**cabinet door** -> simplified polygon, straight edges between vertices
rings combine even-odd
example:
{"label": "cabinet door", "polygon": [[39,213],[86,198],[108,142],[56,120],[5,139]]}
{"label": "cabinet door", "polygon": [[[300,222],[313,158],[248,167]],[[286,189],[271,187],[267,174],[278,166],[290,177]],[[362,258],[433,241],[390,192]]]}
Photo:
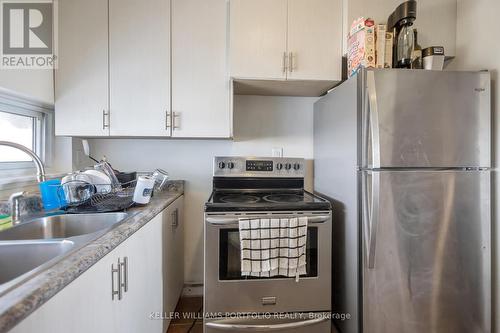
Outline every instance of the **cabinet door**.
{"label": "cabinet door", "polygon": [[203,137],[207,138],[218,137],[226,138],[231,136],[230,84],[227,68],[226,48],[227,40],[227,0],[172,0],[172,111],[175,117],[175,126],[172,133],[173,137]]}
{"label": "cabinet door", "polygon": [[[67,332],[78,333],[105,333],[114,332],[113,308],[120,302],[118,299],[112,300],[111,279],[111,266],[116,267],[119,256],[120,246],[108,254],[44,304],[38,309],[12,329],[11,333],[29,333],[33,332],[42,333]],[[115,289],[117,286],[117,278],[115,274]]]}
{"label": "cabinet door", "polygon": [[287,0],[230,0],[230,72],[232,77],[243,78],[286,79],[286,74],[284,60],[284,55],[287,49]]}
{"label": "cabinet door", "polygon": [[[164,275],[164,293],[163,308],[166,313],[171,312],[175,310],[178,301],[181,294],[184,282],[184,233],[183,210],[183,196],[181,196],[164,211],[163,220],[163,251],[164,255],[163,259]],[[166,321],[166,327],[168,327],[168,322]]]}
{"label": "cabinet door", "polygon": [[170,130],[167,126],[167,115],[170,105],[170,0],[109,0],[110,93],[110,136],[170,136]]}
{"label": "cabinet door", "polygon": [[108,4],[106,0],[59,0],[58,4],[59,34],[59,52],[58,67],[55,71],[55,135],[76,136],[105,136],[109,135],[109,130],[105,125],[104,112],[108,111]]}
{"label": "cabinet door", "polygon": [[174,295],[176,299],[176,304],[182,292],[184,284],[184,217],[184,213],[183,209],[184,201],[182,196],[172,204],[174,221],[172,229],[172,236],[173,240],[174,248],[173,254],[175,258],[173,261],[174,267],[172,271],[173,278],[172,279],[173,290],[176,291]]}
{"label": "cabinet door", "polygon": [[288,0],[288,38],[289,66],[288,78],[304,80],[326,80],[341,81],[342,49],[342,0]]}
{"label": "cabinet door", "polygon": [[117,303],[114,309],[115,327],[113,332],[127,333],[125,332],[136,333],[143,332],[158,333],[162,333],[163,324],[162,320],[149,318],[152,312],[163,313],[162,308],[163,290],[161,257],[162,259],[162,237],[161,233],[162,221],[162,212],[128,239],[121,246],[123,255],[122,260],[126,260],[127,263],[123,273],[125,288],[122,301]]}

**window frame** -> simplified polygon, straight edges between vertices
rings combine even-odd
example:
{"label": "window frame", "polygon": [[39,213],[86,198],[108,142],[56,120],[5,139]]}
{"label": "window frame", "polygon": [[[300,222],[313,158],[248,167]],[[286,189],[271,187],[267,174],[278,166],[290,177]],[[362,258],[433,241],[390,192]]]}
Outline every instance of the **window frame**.
{"label": "window frame", "polygon": [[[52,163],[50,154],[53,143],[52,135],[53,129],[54,111],[53,106],[16,94],[2,90],[0,92],[0,112],[4,112],[17,115],[32,117],[34,123],[33,144],[35,152],[46,166]],[[19,161],[17,162],[0,162],[0,171],[5,170],[23,170],[35,168],[33,161]]]}

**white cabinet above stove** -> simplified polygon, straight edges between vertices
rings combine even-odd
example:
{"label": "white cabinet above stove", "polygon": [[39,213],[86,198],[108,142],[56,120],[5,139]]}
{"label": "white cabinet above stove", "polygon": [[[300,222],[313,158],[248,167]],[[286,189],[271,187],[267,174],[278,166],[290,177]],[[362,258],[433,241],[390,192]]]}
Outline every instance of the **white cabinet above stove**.
{"label": "white cabinet above stove", "polygon": [[317,96],[325,92],[341,80],[342,54],[342,0],[230,0],[230,74],[235,83],[235,94],[284,95]]}

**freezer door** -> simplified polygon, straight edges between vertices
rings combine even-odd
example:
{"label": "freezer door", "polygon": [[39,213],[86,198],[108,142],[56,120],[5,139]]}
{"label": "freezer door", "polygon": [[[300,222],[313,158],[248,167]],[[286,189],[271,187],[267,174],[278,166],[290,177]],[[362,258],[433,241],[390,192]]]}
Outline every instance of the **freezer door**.
{"label": "freezer door", "polygon": [[362,190],[362,212],[363,258],[362,262],[363,316],[363,333],[439,333],[443,332],[466,333],[491,332],[491,314],[490,181],[489,171],[383,171],[379,172],[365,171],[360,173]]}
{"label": "freezer door", "polygon": [[412,70],[392,70],[368,70],[361,73],[360,78],[364,87],[360,103],[362,109],[362,149],[361,166],[367,168],[406,167],[490,167],[490,76],[488,72],[459,72]]}

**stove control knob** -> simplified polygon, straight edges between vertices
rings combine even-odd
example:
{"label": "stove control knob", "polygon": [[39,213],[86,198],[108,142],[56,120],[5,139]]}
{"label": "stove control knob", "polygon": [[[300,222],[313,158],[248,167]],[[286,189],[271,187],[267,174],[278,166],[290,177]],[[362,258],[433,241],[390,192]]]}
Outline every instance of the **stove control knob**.
{"label": "stove control knob", "polygon": [[287,163],[286,162],[285,167],[286,170],[290,170],[292,167],[293,166],[289,163]]}
{"label": "stove control knob", "polygon": [[234,162],[229,162],[228,161],[227,166],[229,169],[233,169],[235,165],[234,166]]}
{"label": "stove control knob", "polygon": [[293,167],[295,171],[296,170],[299,170],[300,168],[300,164],[298,163],[294,163]]}
{"label": "stove control knob", "polygon": [[281,163],[277,163],[276,167],[278,171],[279,170],[282,170],[283,166],[283,164]]}
{"label": "stove control knob", "polygon": [[225,162],[221,161],[218,163],[219,170],[220,169],[224,169],[226,166]]}

